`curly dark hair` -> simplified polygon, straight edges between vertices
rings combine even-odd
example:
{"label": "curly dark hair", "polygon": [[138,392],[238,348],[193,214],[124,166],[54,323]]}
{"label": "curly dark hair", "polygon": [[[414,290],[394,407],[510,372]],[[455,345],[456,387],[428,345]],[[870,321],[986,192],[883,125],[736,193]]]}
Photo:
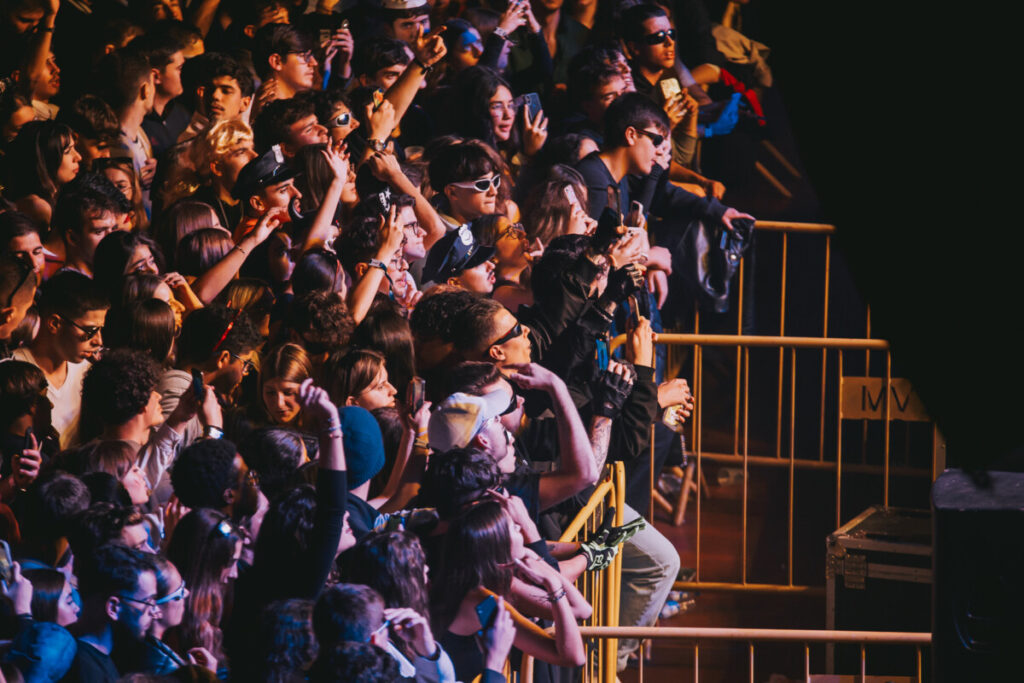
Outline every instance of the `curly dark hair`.
{"label": "curly dark hair", "polygon": [[265,588],[262,599],[268,601],[287,597],[301,569],[312,566],[312,561],[307,554],[313,539],[313,530],[317,509],[317,500],[315,491],[311,485],[305,484],[282,493],[273,501],[262,522],[255,545],[252,572],[261,579],[259,584]]}
{"label": "curly dark hair", "polygon": [[[202,366],[212,361],[215,353],[227,351],[238,356],[242,356],[258,348],[263,340],[259,332],[247,316],[239,314],[239,309],[232,309],[219,304],[212,304],[191,312],[184,320],[177,348],[178,362]],[[218,343],[223,335],[223,340]]]}
{"label": "curly dark hair", "polygon": [[238,472],[233,462],[238,451],[233,443],[225,439],[205,439],[196,442],[183,449],[171,472],[171,482],[175,494],[183,505],[190,508],[210,508],[219,510],[225,506],[224,490],[237,488]]}
{"label": "curly dark hair", "polygon": [[299,296],[293,300],[288,318],[290,328],[301,337],[301,343],[310,355],[315,356],[347,347],[356,325],[339,293],[318,291]]}
{"label": "curly dark hair", "polygon": [[264,609],[260,622],[259,638],[257,642],[258,652],[262,653],[263,681],[287,681],[303,679],[303,673],[313,664],[318,652],[318,645],[312,630],[312,600],[290,599],[273,602]]}
{"label": "curly dark hair", "polygon": [[389,683],[401,679],[397,661],[383,650],[372,644],[359,642],[340,642],[329,648],[325,648],[320,654],[310,671],[310,681],[321,683],[337,681],[357,681],[361,683]]}
{"label": "curly dark hair", "polygon": [[429,603],[424,571],[426,558],[418,537],[408,531],[398,530],[394,531],[376,531],[364,536],[351,551],[349,580],[354,583],[364,584],[376,590],[383,597],[386,607],[408,607],[423,615],[428,615]]}
{"label": "curly dark hair", "polygon": [[278,427],[265,427],[250,432],[239,444],[239,451],[250,470],[259,474],[261,491],[272,500],[285,490],[301,465],[304,452],[302,435],[294,430]]}
{"label": "curly dark hair", "polygon": [[460,287],[445,285],[439,285],[430,290],[417,304],[410,315],[409,322],[413,335],[420,340],[438,338],[446,342],[453,341],[455,322],[460,312],[478,300],[478,296]]}
{"label": "curly dark hair", "polygon": [[345,228],[336,241],[336,248],[343,267],[352,277],[356,277],[355,268],[358,263],[364,263],[372,259],[377,252],[380,238],[380,222],[378,216],[368,216],[357,220]]}
{"label": "curly dark hair", "polygon": [[137,590],[139,576],[145,572],[156,572],[156,567],[151,555],[141,551],[114,544],[98,546],[95,551],[84,557],[76,556],[75,573],[79,581],[79,589],[84,597],[106,597],[119,594],[131,593]]}
{"label": "curly dark hair", "polygon": [[160,374],[159,366],[147,353],[133,349],[121,348],[108,351],[88,369],[83,379],[82,396],[81,434],[86,440],[95,436],[105,427],[124,424],[144,411],[159,380]]}
{"label": "curly dark hair", "polygon": [[99,546],[118,541],[124,528],[142,523],[143,519],[141,513],[134,507],[124,507],[108,502],[98,502],[93,504],[74,518],[68,535],[68,539],[76,558],[76,574],[77,570],[78,558],[89,557]]}
{"label": "curly dark hair", "polygon": [[457,516],[465,506],[479,499],[485,490],[495,487],[500,483],[501,475],[493,458],[486,453],[476,448],[461,448],[433,454],[424,475],[420,493],[425,504],[436,506],[440,519],[449,520]]}

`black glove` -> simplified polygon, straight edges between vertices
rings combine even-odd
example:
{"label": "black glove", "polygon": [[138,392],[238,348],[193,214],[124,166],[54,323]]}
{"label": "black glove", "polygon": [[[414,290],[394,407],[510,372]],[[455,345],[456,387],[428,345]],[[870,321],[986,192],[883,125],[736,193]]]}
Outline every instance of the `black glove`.
{"label": "black glove", "polygon": [[601,302],[613,303],[617,304],[641,289],[644,284],[644,275],[635,263],[630,263],[621,268],[610,272],[608,278],[608,282],[604,292],[601,297]]}
{"label": "black glove", "polygon": [[613,419],[617,418],[625,401],[631,392],[633,385],[632,380],[607,370],[599,372],[591,384],[592,397],[591,401],[592,415]]}

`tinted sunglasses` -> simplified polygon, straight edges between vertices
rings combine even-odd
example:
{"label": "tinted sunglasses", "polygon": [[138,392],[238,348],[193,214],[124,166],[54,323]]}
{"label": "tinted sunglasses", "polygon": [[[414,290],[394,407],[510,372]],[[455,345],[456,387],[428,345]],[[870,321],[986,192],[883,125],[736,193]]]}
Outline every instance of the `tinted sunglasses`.
{"label": "tinted sunglasses", "polygon": [[522,335],[523,331],[521,323],[517,322],[508,332],[497,340],[492,342],[491,346],[496,346],[501,345],[509,341]]}
{"label": "tinted sunglasses", "polygon": [[172,601],[180,601],[188,597],[189,592],[183,579],[179,588],[166,596],[155,601],[156,606],[166,604]]}
{"label": "tinted sunglasses", "polygon": [[351,112],[344,112],[336,116],[329,120],[328,125],[329,128],[336,128],[345,127],[349,125],[351,121]]}
{"label": "tinted sunglasses", "polygon": [[652,142],[655,147],[658,147],[662,145],[665,139],[663,135],[658,134],[642,129],[637,129],[638,133],[649,138]]}
{"label": "tinted sunglasses", "polygon": [[492,187],[497,190],[501,184],[501,174],[496,174],[488,179],[488,178],[467,182],[454,182],[450,184],[454,186],[465,189],[472,189],[478,192],[486,192]]}
{"label": "tinted sunglasses", "polygon": [[82,332],[85,336],[85,341],[91,340],[101,331],[103,326],[83,326],[70,319],[60,315],[57,316],[69,323]]}
{"label": "tinted sunglasses", "polygon": [[508,226],[500,233],[499,238],[513,237],[524,240],[528,237],[524,226],[520,223],[513,223]]}
{"label": "tinted sunglasses", "polygon": [[648,45],[656,45],[663,44],[671,40],[674,42],[677,34],[675,29],[667,29],[652,34],[648,34],[643,37],[643,42]]}

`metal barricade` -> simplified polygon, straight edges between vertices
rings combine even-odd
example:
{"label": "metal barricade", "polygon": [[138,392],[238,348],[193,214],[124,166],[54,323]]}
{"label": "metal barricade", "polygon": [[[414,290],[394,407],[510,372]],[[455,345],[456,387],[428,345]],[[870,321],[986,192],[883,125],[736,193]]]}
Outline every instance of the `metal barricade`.
{"label": "metal barricade", "polygon": [[[623,463],[615,462],[606,466],[606,472],[588,501],[564,531],[558,541],[568,543],[584,541],[587,535],[596,531],[608,509],[614,507],[614,525],[622,525],[625,496],[625,477]],[[584,622],[588,626],[613,627],[618,625],[622,564],[620,555],[616,555],[609,567],[598,572],[584,572],[577,580],[577,587],[593,608],[592,617]],[[584,669],[587,680],[596,671],[611,669],[615,670],[617,643],[616,639],[605,639],[597,643],[597,647],[590,651]]]}
{"label": "metal barricade", "polygon": [[[697,683],[701,680],[700,652],[703,646],[738,642],[747,644],[749,682],[765,679],[756,677],[755,646],[770,643],[802,644],[804,649],[802,677],[806,683],[813,681],[811,650],[812,645],[841,644],[860,645],[860,664],[857,681],[867,680],[868,647],[880,645],[901,645],[914,648],[915,664],[914,683],[923,683],[923,648],[931,645],[931,634],[918,632],[844,631],[801,629],[696,628],[674,627],[582,627],[581,631],[584,638],[601,642],[621,638],[658,639],[671,641],[677,644],[692,643],[693,659],[692,680]],[[585,683],[614,683],[616,675],[614,665],[609,669],[603,669],[598,677],[584,676]],[[642,655],[637,680],[642,683],[645,679]],[[529,683],[528,679],[522,678],[522,683]],[[677,680],[683,680],[681,671]]]}

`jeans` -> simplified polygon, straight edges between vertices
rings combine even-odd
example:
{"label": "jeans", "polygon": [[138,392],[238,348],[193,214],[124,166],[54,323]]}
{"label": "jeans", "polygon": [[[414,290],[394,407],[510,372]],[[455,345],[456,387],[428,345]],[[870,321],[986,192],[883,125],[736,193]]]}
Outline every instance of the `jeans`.
{"label": "jeans", "polygon": [[[649,522],[647,526],[623,544],[620,553],[622,560],[622,572],[619,626],[651,626],[655,623],[677,576],[680,566],[680,559],[677,551],[670,541]],[[618,645],[618,670],[622,671],[626,666],[628,655],[639,647],[639,641],[635,639],[620,639]],[[636,510],[626,505],[623,512],[624,524],[641,516]]]}

